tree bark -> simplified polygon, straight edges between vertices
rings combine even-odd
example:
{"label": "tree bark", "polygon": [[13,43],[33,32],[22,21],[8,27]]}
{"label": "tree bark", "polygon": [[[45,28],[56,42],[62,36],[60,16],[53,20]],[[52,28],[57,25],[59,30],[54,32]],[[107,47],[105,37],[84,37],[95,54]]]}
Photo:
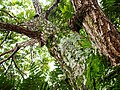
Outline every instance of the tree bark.
{"label": "tree bark", "polygon": [[[96,46],[100,51],[102,53],[108,57],[109,57],[110,60],[112,65],[120,65],[120,34],[115,27],[111,22],[106,16],[103,12],[99,6],[97,2],[97,0],[71,0],[71,2],[72,2],[75,13],[75,14],[71,20],[70,24],[69,22],[70,27],[73,27],[71,28],[78,32],[80,28],[80,25],[79,24],[82,24],[86,31],[90,36],[92,40],[92,42],[94,42]],[[78,22],[80,23],[78,24],[75,23]],[[76,28],[77,27],[79,28]]]}

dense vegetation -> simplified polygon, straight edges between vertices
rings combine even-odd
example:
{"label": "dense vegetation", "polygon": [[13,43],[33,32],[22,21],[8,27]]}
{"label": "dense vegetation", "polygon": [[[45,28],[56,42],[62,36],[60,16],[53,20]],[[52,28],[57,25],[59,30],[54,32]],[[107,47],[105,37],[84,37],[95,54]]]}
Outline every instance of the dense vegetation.
{"label": "dense vegetation", "polygon": [[[56,90],[72,90],[78,88],[82,88],[90,90],[119,90],[120,88],[120,68],[119,66],[113,67],[110,62],[109,58],[108,58],[101,54],[99,52],[96,48],[92,42],[90,42],[89,35],[85,32],[84,28],[80,28],[79,34],[70,30],[68,26],[68,21],[72,16],[74,12],[71,4],[69,0],[62,0],[57,7],[53,10],[51,12],[48,18],[53,24],[57,26],[61,29],[60,33],[56,34],[57,37],[58,35],[58,40],[55,40],[59,47],[61,55],[66,62],[68,62],[66,66],[62,66],[56,58],[52,55],[50,51],[51,38],[48,39],[48,44],[41,46],[37,43],[33,45],[25,47],[20,48],[20,49],[12,58],[1,64],[0,65],[0,90]],[[21,25],[23,23],[32,19],[34,19],[35,13],[34,6],[33,8],[32,0],[0,0],[0,22],[4,22],[17,25]],[[1,54],[15,47],[17,41],[17,43],[19,43],[30,39],[27,36],[10,31],[1,31],[0,29],[0,59],[1,61],[9,57],[12,53],[12,52],[9,53],[4,55]],[[101,0],[100,5],[105,13],[112,22],[117,28],[120,32],[120,1],[118,0]],[[48,4],[44,5],[41,1],[42,8],[43,6],[44,11],[48,9],[54,2],[54,0],[47,0]],[[69,67],[73,69],[71,70],[65,71],[64,67],[68,69]],[[77,65],[81,65],[75,69],[74,64]],[[75,79],[71,78],[75,76]],[[72,73],[70,72],[74,72],[74,74]],[[73,81],[70,80],[75,80]]]}

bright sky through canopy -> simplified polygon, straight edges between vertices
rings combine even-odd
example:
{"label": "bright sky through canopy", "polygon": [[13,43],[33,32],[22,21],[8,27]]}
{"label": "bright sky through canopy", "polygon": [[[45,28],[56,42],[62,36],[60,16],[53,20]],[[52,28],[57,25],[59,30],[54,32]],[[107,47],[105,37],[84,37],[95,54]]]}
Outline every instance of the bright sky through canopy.
{"label": "bright sky through canopy", "polygon": [[40,0],[38,1],[43,3],[43,5],[51,4],[50,3],[50,2],[46,0]]}

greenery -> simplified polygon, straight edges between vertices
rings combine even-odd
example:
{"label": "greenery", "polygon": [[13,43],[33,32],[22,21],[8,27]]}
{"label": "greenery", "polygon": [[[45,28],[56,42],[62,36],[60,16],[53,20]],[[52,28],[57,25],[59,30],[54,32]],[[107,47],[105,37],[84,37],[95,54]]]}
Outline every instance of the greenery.
{"label": "greenery", "polygon": [[[13,59],[8,60],[8,61],[1,64],[0,65],[0,90],[55,90],[73,90],[73,88],[83,88],[83,81],[84,83],[85,81],[87,90],[119,90],[120,88],[120,70],[119,66],[115,67],[112,67],[108,58],[100,54],[98,50],[94,48],[94,44],[89,41],[89,36],[88,36],[83,28],[80,29],[79,34],[70,30],[68,27],[67,21],[72,17],[73,13],[73,9],[71,4],[69,0],[62,0],[58,6],[52,11],[51,12],[49,16],[49,20],[54,24],[58,26],[61,30],[59,34],[57,36],[60,38],[57,42],[59,47],[57,47],[61,50],[60,52],[63,58],[72,69],[68,71],[63,68],[68,66],[66,65],[61,66],[59,62],[53,56],[49,51],[50,47],[51,39],[48,40],[48,44],[41,47],[38,43],[34,44],[34,45],[21,48],[14,56]],[[34,8],[32,2],[32,0],[0,0],[0,20],[1,22],[5,22],[17,25],[19,25],[24,22],[28,21],[34,18],[35,13]],[[22,42],[30,39],[28,37],[14,32],[8,31],[0,31],[0,54],[11,49],[15,47],[17,41],[18,42]],[[118,0],[101,0],[101,6],[103,10],[108,17],[112,22],[118,29],[120,32],[120,1]],[[53,4],[54,0],[47,0],[48,4],[46,5],[40,4],[42,5],[44,10],[45,10]],[[78,64],[82,67],[81,71],[76,71],[80,69],[78,68],[74,69],[73,64]],[[5,59],[12,54],[10,53],[0,57],[0,61]],[[74,71],[74,76],[77,78],[73,79],[73,76],[72,70]],[[82,74],[80,76],[78,72]],[[71,80],[76,80],[72,82]],[[72,65],[70,64],[73,63]]]}

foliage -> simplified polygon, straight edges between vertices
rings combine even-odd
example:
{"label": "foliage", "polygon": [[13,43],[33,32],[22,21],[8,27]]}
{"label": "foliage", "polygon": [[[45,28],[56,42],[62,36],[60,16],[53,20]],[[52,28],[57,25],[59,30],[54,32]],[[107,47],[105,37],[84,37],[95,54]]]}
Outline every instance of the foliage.
{"label": "foliage", "polygon": [[15,82],[14,78],[11,79],[6,76],[2,74],[0,76],[0,89],[3,90],[11,90],[14,86]]}
{"label": "foliage", "polygon": [[100,82],[103,76],[105,76],[105,69],[109,68],[108,67],[106,61],[105,63],[105,58],[101,56],[100,57],[97,53],[96,56],[94,53],[90,55],[87,61],[88,61],[87,65],[88,64],[86,75],[87,75],[87,87],[91,89],[89,90],[99,89],[101,85],[100,86],[101,83]]}
{"label": "foliage", "polygon": [[119,12],[120,14],[120,9],[119,4],[120,4],[119,0],[102,0],[101,2],[103,6],[104,11],[109,18],[116,26],[120,31],[120,21],[119,18],[120,20],[120,16]]}
{"label": "foliage", "polygon": [[[73,9],[71,3],[67,0],[61,0],[61,3],[50,13],[49,20],[59,27],[61,31],[58,35],[58,36],[60,40],[58,43],[59,47],[63,47],[62,48],[61,50],[66,48],[67,46],[67,49],[62,52],[64,59],[67,58],[67,59],[69,63],[73,63],[74,60],[76,62],[74,63],[79,63],[79,65],[84,64],[84,72],[82,75],[76,76],[76,80],[75,82],[79,88],[83,85],[84,81],[87,89],[92,90],[101,90],[105,89],[112,90],[119,90],[120,88],[120,72],[119,67],[112,67],[111,68],[110,63],[106,57],[99,54],[97,50],[94,48],[92,48],[94,42],[90,44],[89,37],[83,28],[79,31],[80,37],[75,32],[71,32],[68,27],[66,22],[72,17],[73,13]],[[39,44],[35,44],[34,46],[30,46],[23,48],[17,52],[17,53],[14,58],[15,62],[14,63],[10,60],[0,66],[0,89],[3,90],[28,90],[28,88],[31,90],[54,90],[52,89],[58,90],[56,89],[63,90],[72,90],[72,87],[69,75],[68,75],[67,71],[63,70],[61,66],[60,66],[58,62],[56,62],[55,58],[51,56],[49,50],[48,52],[49,47],[46,46],[40,47]],[[24,22],[28,21],[33,18],[35,13],[32,4],[32,2],[28,0],[18,0],[4,1],[0,0],[0,21],[14,24],[18,25]],[[10,32],[0,32],[0,53],[2,53],[14,47],[16,42],[20,42],[30,39],[27,37],[16,33]],[[119,11],[120,13],[119,0],[103,0],[101,1],[103,9],[106,14],[116,26],[120,31],[120,23],[119,19],[120,19]],[[44,5],[44,10],[46,10],[53,2],[53,0],[49,0],[51,3],[45,6]],[[3,57],[0,57],[0,60],[7,58],[9,54]],[[85,61],[83,62],[79,61],[81,60]],[[15,64],[16,62],[17,66],[16,68]]]}
{"label": "foliage", "polygon": [[[61,3],[59,4],[57,8],[56,8],[51,12],[49,17],[50,21],[51,21],[55,24],[61,27],[62,28],[64,27],[62,26],[67,26],[66,21],[67,21],[71,18],[73,13],[73,9],[71,3],[70,4],[69,0],[61,0]],[[66,2],[66,3],[65,4],[65,2]]]}

